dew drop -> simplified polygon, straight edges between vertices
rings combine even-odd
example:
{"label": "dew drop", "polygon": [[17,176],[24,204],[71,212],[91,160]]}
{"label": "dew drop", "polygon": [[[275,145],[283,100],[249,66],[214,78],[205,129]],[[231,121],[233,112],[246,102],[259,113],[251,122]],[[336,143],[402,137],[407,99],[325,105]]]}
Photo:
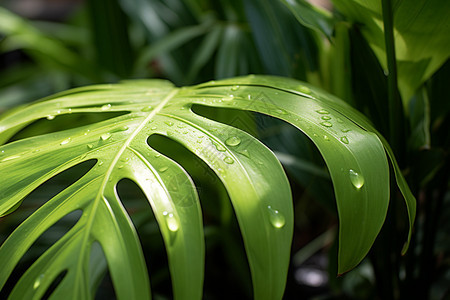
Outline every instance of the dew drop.
{"label": "dew drop", "polygon": [[166,224],[168,229],[173,232],[177,232],[179,228],[179,224],[177,220],[173,214],[166,211],[164,211],[163,214],[165,218]]}
{"label": "dew drop", "polygon": [[[225,101],[229,101],[234,99],[234,96],[232,95],[225,97],[221,99],[221,100]],[[218,101],[220,102],[220,100]]]}
{"label": "dew drop", "polygon": [[177,127],[181,129],[186,127],[186,125],[182,123],[179,123],[178,125],[177,123]]}
{"label": "dew drop", "polygon": [[326,127],[332,127],[333,126],[332,123],[331,123],[327,121],[323,121],[325,122],[321,122],[320,124]]}
{"label": "dew drop", "polygon": [[299,87],[298,85],[298,91],[302,93],[309,94],[311,93],[311,91],[308,87],[300,85]]}
{"label": "dew drop", "polygon": [[175,124],[173,122],[169,121],[167,121],[163,122],[169,126],[173,126]]}
{"label": "dew drop", "polygon": [[213,142],[214,145],[217,150],[221,152],[225,152],[226,150],[221,144],[215,143]]}
{"label": "dew drop", "polygon": [[326,135],[323,136],[325,141],[329,141],[330,140],[328,136]]}
{"label": "dew drop", "polygon": [[238,151],[238,153],[243,155],[247,157],[248,158],[250,158],[250,154],[248,150],[244,149],[245,150]]}
{"label": "dew drop", "polygon": [[114,130],[119,131],[125,131],[129,129],[129,127],[125,125],[118,127]]}
{"label": "dew drop", "polygon": [[227,157],[224,158],[224,162],[228,164],[233,164],[234,162],[234,160],[232,158],[227,156]]}
{"label": "dew drop", "polygon": [[118,169],[122,169],[123,167],[123,165],[119,165],[118,168]]}
{"label": "dew drop", "polygon": [[288,114],[286,110],[282,109],[276,109],[275,112],[276,113],[284,115]]}
{"label": "dew drop", "polygon": [[159,172],[163,173],[164,172],[168,170],[168,167],[166,166],[164,167],[159,168]]}
{"label": "dew drop", "polygon": [[236,85],[231,88],[232,91],[236,91],[240,88],[239,85]]}
{"label": "dew drop", "polygon": [[60,143],[60,145],[64,145],[69,143],[71,140],[71,138],[68,138],[64,140]]}
{"label": "dew drop", "polygon": [[158,153],[159,154],[157,154],[153,157],[158,158],[162,155]]}
{"label": "dew drop", "polygon": [[152,110],[152,106],[147,106],[143,108],[140,110],[143,112],[148,112]]}
{"label": "dew drop", "polygon": [[87,148],[89,149],[93,149],[93,145],[91,144],[87,144]]}
{"label": "dew drop", "polygon": [[328,111],[324,109],[319,109],[321,110],[316,110],[317,113],[322,114],[329,114],[329,111]]}
{"label": "dew drop", "polygon": [[336,121],[339,123],[343,123],[343,120],[340,118],[336,118]]}
{"label": "dew drop", "polygon": [[277,210],[274,209],[270,206],[268,206],[269,214],[269,219],[272,226],[278,229],[282,228],[285,224],[285,219],[284,215]]}
{"label": "dew drop", "polygon": [[110,133],[107,133],[103,134],[100,136],[101,140],[105,141],[106,140],[110,138],[111,136],[111,134]]}
{"label": "dew drop", "polygon": [[46,118],[47,120],[51,120],[55,119],[55,116],[53,115],[47,115]]}
{"label": "dew drop", "polygon": [[247,97],[248,100],[251,100],[251,96],[252,98],[251,94],[248,94]]}
{"label": "dew drop", "polygon": [[4,162],[19,158],[21,156],[19,155],[15,155],[11,156],[4,158],[1,160],[0,161],[0,162]]}
{"label": "dew drop", "polygon": [[346,133],[352,130],[348,129],[342,129],[341,131],[344,133]]}
{"label": "dew drop", "polygon": [[234,136],[229,138],[225,141],[226,145],[231,146],[236,146],[240,144],[241,142],[240,138]]}
{"label": "dew drop", "polygon": [[99,161],[98,164],[100,166],[104,164],[104,162],[103,161]]}
{"label": "dew drop", "polygon": [[344,136],[340,138],[341,142],[345,144],[349,144],[349,141],[347,137],[345,136]]}
{"label": "dew drop", "polygon": [[31,152],[34,153],[40,152],[40,149],[36,149]]}
{"label": "dew drop", "polygon": [[106,104],[102,106],[101,109],[103,111],[110,110],[111,108],[111,104]]}
{"label": "dew drop", "polygon": [[157,126],[153,126],[152,128],[151,126],[151,130],[156,130],[157,128]]}
{"label": "dew drop", "polygon": [[35,281],[33,285],[33,288],[36,289],[40,286],[43,278],[44,278],[44,274],[41,274]]}
{"label": "dew drop", "polygon": [[332,118],[328,116],[322,116],[321,119],[324,120],[329,120]]}
{"label": "dew drop", "polygon": [[125,157],[120,160],[123,162],[128,162],[130,158],[129,157]]}
{"label": "dew drop", "polygon": [[352,184],[355,188],[360,189],[364,184],[364,178],[362,175],[351,169],[349,171],[349,176]]}

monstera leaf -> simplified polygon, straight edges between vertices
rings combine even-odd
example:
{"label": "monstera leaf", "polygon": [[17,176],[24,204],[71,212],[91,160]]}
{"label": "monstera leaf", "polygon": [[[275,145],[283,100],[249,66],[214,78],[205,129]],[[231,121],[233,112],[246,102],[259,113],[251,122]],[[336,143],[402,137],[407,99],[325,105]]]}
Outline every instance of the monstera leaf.
{"label": "monstera leaf", "polygon": [[[243,131],[196,114],[192,109],[194,105],[245,110],[266,114],[290,123],[305,133],[320,150],[328,167],[333,181],[340,221],[339,248],[339,273],[344,273],[357,265],[368,252],[385,219],[389,198],[389,171],[384,144],[393,162],[399,186],[406,198],[412,224],[415,213],[414,200],[387,145],[364,117],[339,99],[298,81],[276,77],[248,76],[180,88],[162,80],[131,81],[113,85],[98,85],[71,90],[4,114],[0,121],[0,172],[3,176],[0,191],[0,214],[4,215],[15,210],[26,196],[49,179],[70,168],[86,161],[95,161],[95,165],[80,178],[41,206],[14,231],[0,248],[0,286],[3,286],[18,262],[39,236],[59,220],[73,211],[81,211],[81,217],[64,235],[33,263],[16,284],[10,295],[12,299],[41,298],[56,278],[63,276],[51,296],[55,298],[65,297],[91,299],[95,294],[95,276],[91,272],[95,263],[95,245],[101,246],[118,299],[147,299],[151,297],[148,273],[139,240],[133,224],[118,195],[116,187],[120,180],[126,178],[135,182],[146,196],[157,221],[164,240],[176,299],[201,299],[205,255],[201,209],[193,181],[184,169],[176,162],[149,146],[148,139],[151,135],[163,135],[177,142],[195,154],[213,170],[226,188],[235,211],[242,235],[252,275],[255,299],[281,299],[286,279],[293,228],[293,209],[290,188],[285,173],[273,153],[254,137]],[[121,112],[106,120],[88,125],[7,142],[22,128],[40,119],[55,119],[67,114]]]}

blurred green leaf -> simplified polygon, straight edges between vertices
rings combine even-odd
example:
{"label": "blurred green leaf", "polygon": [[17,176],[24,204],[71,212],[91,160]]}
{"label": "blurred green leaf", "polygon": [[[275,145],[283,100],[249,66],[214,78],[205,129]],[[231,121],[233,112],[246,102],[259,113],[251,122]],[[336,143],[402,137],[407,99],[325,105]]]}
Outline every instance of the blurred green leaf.
{"label": "blurred green leaf", "polygon": [[305,26],[318,31],[322,33],[330,40],[332,39],[332,35],[335,21],[330,13],[316,6],[311,5],[309,2],[302,0],[281,0],[289,9],[294,15],[299,22]]}
{"label": "blurred green leaf", "polygon": [[[399,87],[405,107],[421,84],[425,82],[450,56],[450,37],[448,33],[450,29],[450,20],[447,15],[450,10],[450,1],[428,0],[406,1],[394,0],[393,5],[395,43],[398,72]],[[381,1],[375,0],[353,0],[349,1],[333,0],[337,9],[351,20],[360,25],[361,31],[370,44],[382,65],[386,70],[386,60],[381,9]]]}
{"label": "blurred green leaf", "polygon": [[52,69],[56,68],[60,70],[63,70],[78,74],[93,81],[99,80],[101,72],[95,69],[92,64],[57,40],[49,37],[25,20],[5,9],[0,7],[0,32],[6,36],[5,39],[11,46],[22,49],[35,57],[37,61]]}

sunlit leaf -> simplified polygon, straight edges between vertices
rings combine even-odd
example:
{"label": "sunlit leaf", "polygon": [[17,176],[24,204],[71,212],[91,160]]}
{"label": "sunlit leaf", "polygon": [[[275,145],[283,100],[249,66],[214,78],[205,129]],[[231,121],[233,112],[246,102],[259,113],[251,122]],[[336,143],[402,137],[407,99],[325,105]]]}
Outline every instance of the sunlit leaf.
{"label": "sunlit leaf", "polygon": [[[19,130],[36,120],[62,118],[68,114],[118,112],[125,113],[97,123],[9,142],[0,147],[0,173],[9,175],[3,177],[0,193],[0,215],[8,213],[31,192],[54,176],[85,161],[95,161],[95,165],[74,183],[49,200],[15,230],[0,248],[0,287],[4,284],[16,265],[35,240],[57,221],[73,211],[82,211],[82,215],[75,225],[34,263],[17,283],[12,293],[19,298],[41,297],[59,274],[66,274],[53,293],[58,296],[69,290],[73,298],[91,298],[95,293],[89,267],[92,246],[98,244],[104,253],[117,297],[143,299],[150,298],[150,287],[139,238],[116,190],[119,181],[126,178],[135,182],[146,196],[156,218],[166,246],[175,298],[201,299],[204,262],[204,247],[201,209],[194,183],[183,167],[165,155],[150,147],[147,141],[152,134],[167,136],[199,157],[218,177],[227,191],[236,214],[251,270],[255,299],[281,299],[284,292],[293,230],[293,209],[290,188],[281,165],[273,153],[254,137],[241,130],[198,115],[191,109],[196,106],[236,109],[266,114],[290,123],[306,134],[318,148],[328,166],[335,192],[339,216],[339,273],[344,273],[357,265],[367,254],[385,219],[389,198],[389,171],[383,140],[364,117],[341,100],[299,81],[276,77],[248,76],[201,84],[193,87],[177,88],[163,80],[131,81],[120,84],[91,86],[61,93],[5,114],[0,119],[0,140],[4,143]],[[401,189],[409,191],[391,153],[388,149]]]}

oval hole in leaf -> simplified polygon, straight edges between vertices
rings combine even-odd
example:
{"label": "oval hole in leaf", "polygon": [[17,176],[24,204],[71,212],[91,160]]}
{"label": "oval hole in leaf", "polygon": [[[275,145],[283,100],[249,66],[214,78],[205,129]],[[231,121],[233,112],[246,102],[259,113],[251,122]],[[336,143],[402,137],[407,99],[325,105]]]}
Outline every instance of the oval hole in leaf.
{"label": "oval hole in leaf", "polygon": [[170,274],[168,264],[168,260],[163,239],[151,207],[143,192],[135,182],[129,179],[121,179],[117,185],[117,192],[122,203],[125,207],[138,233],[150,278],[153,293],[167,294],[168,299],[173,298]]}
{"label": "oval hole in leaf", "polygon": [[[80,163],[52,177],[28,194],[20,204],[21,209],[16,212],[17,213],[7,215],[2,218],[3,223],[2,230],[0,232],[0,245],[4,241],[9,233],[33,213],[37,209],[50,199],[65,189],[78,180],[93,168],[98,160],[92,159]],[[8,234],[4,235],[1,234],[4,229],[8,227]]]}
{"label": "oval hole in leaf", "polygon": [[45,119],[40,119],[33,122],[24,127],[13,136],[9,139],[8,143],[14,141],[34,136],[55,132],[66,130],[83,126],[96,123],[123,115],[127,114],[129,112],[104,112],[100,113],[82,113],[64,114],[59,116],[55,116],[52,120]]}
{"label": "oval hole in leaf", "polygon": [[59,274],[53,281],[43,296],[42,299],[49,299],[51,295],[62,281],[67,273],[67,270],[65,270]]}
{"label": "oval hole in leaf", "polygon": [[[0,299],[6,299],[7,297],[14,287],[18,280],[33,263],[51,246],[67,233],[79,220],[82,214],[82,210],[76,210],[66,215],[50,227],[36,240],[26,252],[19,261],[0,292]],[[62,279],[58,281],[54,287],[53,285],[58,278],[58,276],[49,288],[49,289],[53,287],[52,292]]]}
{"label": "oval hole in leaf", "polygon": [[[148,138],[147,143],[154,149],[180,164],[188,173],[194,181],[201,203],[203,215],[203,221],[205,229],[206,251],[205,278],[204,286],[205,294],[215,294],[219,289],[225,299],[231,299],[238,295],[246,295],[251,299],[252,289],[250,271],[236,217],[226,190],[221,181],[211,169],[200,159],[177,142],[165,136],[155,134]],[[231,281],[233,289],[228,286]]]}

